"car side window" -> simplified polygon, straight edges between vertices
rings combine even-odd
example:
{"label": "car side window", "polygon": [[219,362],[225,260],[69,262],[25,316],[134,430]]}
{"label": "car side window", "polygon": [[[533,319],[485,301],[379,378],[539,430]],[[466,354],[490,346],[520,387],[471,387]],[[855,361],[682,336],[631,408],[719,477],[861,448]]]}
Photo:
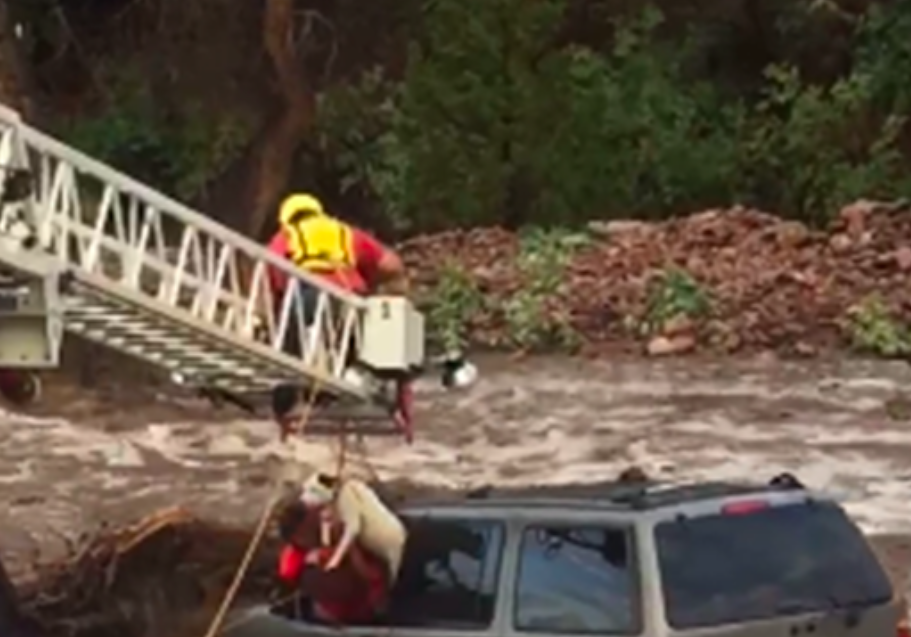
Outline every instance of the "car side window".
{"label": "car side window", "polygon": [[477,630],[486,628],[492,623],[496,601],[496,591],[505,533],[502,523],[492,521],[431,519],[426,518],[407,520],[409,535],[399,575],[392,593],[386,623],[391,626]]}
{"label": "car side window", "polygon": [[575,526],[550,525],[527,527],[522,534],[514,608],[514,626],[518,631],[572,634],[633,634],[639,632],[640,620],[638,581],[635,572],[634,542],[631,530],[598,526]]}

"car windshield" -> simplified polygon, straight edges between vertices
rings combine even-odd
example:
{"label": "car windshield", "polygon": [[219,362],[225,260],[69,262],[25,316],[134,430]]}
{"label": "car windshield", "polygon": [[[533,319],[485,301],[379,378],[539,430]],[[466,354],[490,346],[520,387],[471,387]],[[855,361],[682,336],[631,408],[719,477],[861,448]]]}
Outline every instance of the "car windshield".
{"label": "car windshield", "polygon": [[706,627],[844,607],[864,607],[888,602],[892,596],[891,585],[873,553],[857,528],[838,505],[824,501],[754,509],[745,508],[742,512],[679,519],[658,524],[655,536],[668,624],[675,628]]}

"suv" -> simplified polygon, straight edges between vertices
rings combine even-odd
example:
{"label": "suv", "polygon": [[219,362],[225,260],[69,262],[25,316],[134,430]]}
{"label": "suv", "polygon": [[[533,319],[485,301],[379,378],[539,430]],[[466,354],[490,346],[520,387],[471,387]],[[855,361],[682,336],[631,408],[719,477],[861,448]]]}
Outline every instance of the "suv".
{"label": "suv", "polygon": [[[894,637],[900,634],[900,600],[861,532],[833,499],[806,491],[794,477],[783,474],[766,485],[718,483],[675,485],[623,481],[582,486],[480,491],[460,499],[409,505],[400,511],[410,531],[401,571],[383,619],[377,625],[346,627],[345,631],[363,637],[387,637],[392,632],[419,635],[537,636],[606,635],[749,637],[786,637],[802,635],[817,637]],[[300,637],[337,634],[339,630],[307,621],[288,610],[261,605],[230,622],[226,637]]]}

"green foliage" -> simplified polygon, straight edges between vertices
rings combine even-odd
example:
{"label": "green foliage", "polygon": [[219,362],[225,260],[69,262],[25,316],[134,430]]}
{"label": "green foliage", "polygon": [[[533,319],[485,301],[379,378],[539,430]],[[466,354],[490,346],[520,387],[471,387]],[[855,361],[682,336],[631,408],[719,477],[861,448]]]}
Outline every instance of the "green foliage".
{"label": "green foliage", "polygon": [[856,56],[856,69],[867,78],[873,104],[891,113],[906,113],[911,107],[911,91],[907,79],[911,73],[911,0],[899,0],[886,4],[872,4],[860,23],[858,30],[858,44]]}
{"label": "green foliage", "polygon": [[[549,50],[545,43],[554,36],[565,4],[559,0],[543,0],[530,5],[519,0],[438,0],[428,16],[425,37],[416,44],[405,80],[397,89],[370,73],[357,90],[328,95],[323,113],[324,131],[343,131],[345,152],[339,163],[352,183],[365,183],[380,196],[390,217],[426,228],[441,225],[470,225],[505,216],[518,221],[564,224],[578,222],[596,212],[654,211],[673,206],[697,206],[720,193],[731,196],[737,161],[733,130],[742,118],[739,105],[725,106],[716,99],[710,86],[681,79],[675,51],[648,44],[663,17],[652,9],[620,30],[614,50],[605,55],[579,47]],[[378,101],[377,86],[385,87]]]}
{"label": "green foliage", "polygon": [[110,94],[105,107],[97,114],[68,122],[64,125],[63,135],[67,141],[83,151],[136,177],[183,199],[190,199],[201,194],[209,182],[223,171],[252,137],[252,123],[230,111],[213,113],[194,103],[183,103],[177,112],[169,112],[159,106],[150,86],[127,66],[102,71],[105,85]]}
{"label": "green foliage", "polygon": [[826,222],[830,213],[846,202],[865,196],[877,195],[883,188],[903,180],[904,160],[897,146],[905,121],[904,117],[890,116],[879,122],[871,113],[872,87],[869,77],[860,73],[838,80],[830,88],[803,84],[796,69],[772,66],[767,71],[770,85],[765,96],[756,106],[746,146],[746,159],[758,181],[754,186],[759,191],[775,187],[778,191],[775,202],[778,209],[797,213],[810,222]]}
{"label": "green foliage", "polygon": [[503,309],[509,332],[509,344],[524,350],[537,350],[558,347],[572,347],[577,344],[577,335],[570,325],[570,319],[559,300],[565,278],[565,271],[576,251],[588,243],[588,236],[560,229],[543,230],[539,227],[525,230],[520,237],[520,250],[518,264],[524,285],[504,305]]}
{"label": "green foliage", "polygon": [[[736,131],[742,116],[739,103],[722,104],[717,91],[706,83],[687,81],[682,74],[680,54],[655,40],[655,30],[662,25],[663,15],[654,9],[645,9],[639,19],[628,22],[618,30],[613,49],[604,55],[576,47],[566,52],[567,101],[571,109],[563,115],[564,125],[545,152],[539,153],[541,172],[555,175],[549,192],[562,194],[564,210],[580,221],[597,212],[610,216],[636,213],[647,217],[663,210],[698,207],[716,198],[730,199],[736,182],[737,156]],[[549,194],[550,205],[558,205]]]}
{"label": "green foliage", "polygon": [[[503,303],[501,309],[508,328],[507,342],[501,344],[528,351],[560,347],[573,347],[577,342],[577,336],[570,324],[570,319],[559,302],[559,296],[562,291],[565,271],[576,251],[588,243],[588,236],[561,229],[546,230],[539,228],[530,228],[522,233],[518,263],[522,281],[522,287]],[[473,319],[490,308],[473,276],[454,262],[448,262],[441,268],[436,284],[420,303],[426,313],[432,345],[447,351],[465,349],[467,334]]]}
{"label": "green foliage", "polygon": [[886,357],[905,356],[911,354],[911,330],[897,322],[883,302],[876,295],[865,299],[848,311],[848,332],[853,346],[860,351]]}
{"label": "green foliage", "polygon": [[441,270],[435,286],[421,304],[426,311],[431,343],[445,352],[461,351],[465,349],[467,332],[471,322],[485,307],[484,299],[474,278],[457,264],[453,262],[447,262]]}
{"label": "green foliage", "polygon": [[[400,233],[499,222],[511,225],[575,226],[594,217],[661,217],[704,206],[743,202],[782,212],[815,223],[823,223],[838,205],[859,195],[884,199],[911,195],[909,129],[906,119],[911,100],[911,0],[877,1],[849,11],[832,0],[804,3],[770,0],[745,13],[729,3],[674,3],[662,0],[622,12],[616,3],[592,3],[581,18],[566,0],[415,0],[402,10],[391,54],[368,61],[359,80],[335,82],[321,97],[315,146],[342,176],[339,190],[373,201]],[[151,83],[127,60],[103,67],[97,74],[108,95],[103,110],[66,127],[66,136],[83,149],[181,197],[194,198],[249,142],[254,126],[230,106],[211,112],[194,103],[152,94]],[[399,64],[399,46],[408,46],[407,64]]]}
{"label": "green foliage", "polygon": [[[731,53],[751,31],[709,14],[684,31],[667,27],[665,14],[652,6],[616,20],[616,27],[601,49],[561,40],[567,4],[561,0],[426,0],[421,34],[415,39],[404,78],[397,83],[372,70],[359,86],[326,96],[323,112],[324,149],[342,148],[337,165],[347,174],[346,185],[372,193],[397,227],[426,229],[502,221],[513,224],[571,225],[598,216],[662,216],[703,206],[745,201],[821,224],[836,206],[858,196],[888,198],[911,194],[908,159],[900,144],[907,130],[904,114],[911,103],[911,0],[874,5],[857,21],[829,2],[802,8],[780,2],[763,9],[763,28],[771,28],[766,61],[725,59],[723,79],[708,61]],[[811,75],[802,72],[821,48],[825,58]]]}
{"label": "green foliage", "polygon": [[403,234],[418,228],[417,219],[407,207],[408,190],[411,177],[411,162],[403,146],[400,133],[405,124],[399,103],[403,87],[385,78],[381,69],[372,67],[356,81],[337,85],[321,96],[319,115],[318,141],[323,152],[334,159],[336,165],[343,175],[339,188],[343,194],[353,189],[365,189],[374,194],[383,204],[383,209],[392,228]]}
{"label": "green foliage", "polygon": [[656,278],[648,296],[644,320],[641,322],[640,329],[645,336],[661,332],[665,325],[676,318],[698,319],[706,316],[711,310],[711,300],[708,294],[690,274],[678,268],[669,268]]}
{"label": "green foliage", "polygon": [[526,227],[520,234],[519,239],[520,243],[519,266],[523,273],[529,276],[535,275],[534,280],[530,282],[529,289],[537,289],[547,293],[555,293],[562,284],[566,267],[570,264],[577,251],[590,244],[590,237],[586,234],[572,231],[562,228]]}

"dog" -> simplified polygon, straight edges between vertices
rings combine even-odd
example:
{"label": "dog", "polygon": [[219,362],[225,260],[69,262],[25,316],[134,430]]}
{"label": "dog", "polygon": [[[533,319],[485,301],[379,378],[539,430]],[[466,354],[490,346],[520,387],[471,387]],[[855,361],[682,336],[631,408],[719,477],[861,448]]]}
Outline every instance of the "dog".
{"label": "dog", "polygon": [[301,499],[306,505],[327,506],[332,517],[342,525],[342,536],[327,566],[327,571],[335,568],[343,559],[355,540],[387,565],[390,585],[397,578],[407,537],[407,532],[401,520],[384,504],[371,487],[361,480],[353,478],[336,478],[317,471],[304,482]]}

